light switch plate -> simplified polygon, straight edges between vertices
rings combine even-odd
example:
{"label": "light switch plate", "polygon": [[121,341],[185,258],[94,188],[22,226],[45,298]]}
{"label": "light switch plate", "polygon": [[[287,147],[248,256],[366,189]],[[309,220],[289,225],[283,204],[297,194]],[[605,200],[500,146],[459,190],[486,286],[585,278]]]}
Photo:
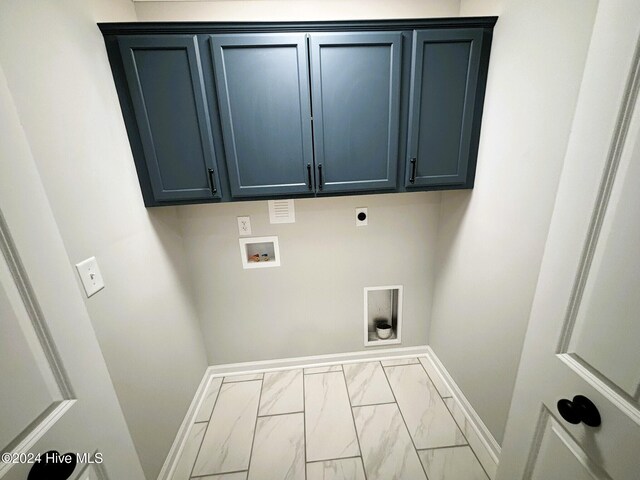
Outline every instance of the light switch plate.
{"label": "light switch plate", "polygon": [[[355,220],[356,226],[367,226],[368,224],[368,212],[366,207],[359,207],[361,208],[356,208],[356,216]],[[360,218],[361,214],[364,214],[364,218],[361,220]]]}
{"label": "light switch plate", "polygon": [[91,257],[75,265],[85,290],[87,297],[90,297],[99,291],[104,288],[104,282],[95,257]]}
{"label": "light switch plate", "polygon": [[242,236],[251,235],[252,231],[251,230],[250,216],[244,216],[242,217],[237,217],[238,229],[239,235]]}

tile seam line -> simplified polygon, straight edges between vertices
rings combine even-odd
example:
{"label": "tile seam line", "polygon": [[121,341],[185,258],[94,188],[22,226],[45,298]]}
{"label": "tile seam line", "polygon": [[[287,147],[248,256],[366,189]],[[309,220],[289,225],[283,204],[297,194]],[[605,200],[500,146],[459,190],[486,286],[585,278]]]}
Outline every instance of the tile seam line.
{"label": "tile seam line", "polygon": [[[253,378],[255,379],[237,380],[229,381],[225,381],[223,380],[222,384],[237,383],[242,383],[254,381],[261,381],[264,379],[262,378]],[[227,378],[229,377],[225,377],[223,378]]]}
{"label": "tile seam line", "polygon": [[[457,405],[457,400],[452,395],[445,397],[443,396],[433,382],[426,368],[423,363],[419,361],[420,365],[425,372],[427,376],[434,386],[437,393],[440,397],[460,431],[468,446],[476,459],[480,465],[488,480],[491,478],[482,462],[480,460],[475,450],[471,445],[467,436],[464,431],[463,427],[459,425],[459,424],[449,406],[445,400],[445,398],[451,398]],[[442,379],[440,379],[446,385],[447,389],[451,392],[451,388]],[[431,362],[431,359],[425,355],[426,361]],[[448,448],[447,446],[442,448]],[[427,450],[426,448],[421,450]],[[466,415],[465,420],[466,422]]]}
{"label": "tile seam line", "polygon": [[347,389],[347,396],[349,404],[349,408],[358,446],[358,450],[359,448],[361,462],[365,479],[368,480],[367,470],[365,469],[363,455],[356,424],[355,419],[353,412],[353,407],[349,390],[348,384],[346,378],[346,374],[341,364],[342,370],[342,376],[345,386],[346,391]]}
{"label": "tile seam line", "polygon": [[[211,423],[211,419],[221,393],[223,381],[221,383],[217,393],[211,412],[209,416],[209,420],[207,421],[207,425],[204,432],[194,461],[192,466],[190,470],[189,478],[193,477],[193,473],[196,464],[200,455],[203,443]],[[198,412],[196,412],[197,417]]]}
{"label": "tile seam line", "polygon": [[224,475],[228,475],[232,474],[241,473],[247,472],[248,475],[248,470],[234,470],[236,471],[223,472],[219,474],[214,474],[212,475],[208,474],[189,477],[191,479],[195,479],[197,480],[209,477],[216,477]]}
{"label": "tile seam line", "polygon": [[341,371],[343,371],[342,367],[340,370],[330,370],[322,372],[316,372],[304,373],[304,375],[318,375],[328,373],[337,373]]}
{"label": "tile seam line", "polygon": [[464,444],[462,445],[450,445],[437,447],[433,447],[420,449],[415,449],[419,452],[434,450],[447,449],[463,448],[467,448],[467,447],[471,449],[471,446],[468,444]]}
{"label": "tile seam line", "polygon": [[[418,361],[424,371],[431,382],[434,386],[438,394],[444,402],[445,397],[446,398],[452,398],[453,396],[452,394],[445,396],[442,395],[436,385],[431,376],[422,362]],[[445,383],[442,379],[443,378],[439,378],[440,382]],[[431,360],[429,358],[425,356],[424,358],[426,358],[428,362],[429,361]],[[448,386],[447,385],[447,390],[450,390]],[[446,401],[445,404],[446,406]]]}
{"label": "tile seam line", "polygon": [[249,479],[251,463],[253,455],[253,451],[255,444],[255,440],[257,429],[257,425],[259,417],[258,415],[260,407],[263,390],[264,382],[264,374],[261,380],[260,378],[260,390],[257,407],[256,414],[256,418],[254,424],[254,430],[251,447],[249,455],[249,460],[247,468],[247,480]]}
{"label": "tile seam line", "polygon": [[313,460],[305,463],[309,464],[316,463],[321,463],[331,461],[337,461],[355,459],[361,458],[361,454],[357,456],[353,456],[337,458],[333,458],[320,460]]}
{"label": "tile seam line", "polygon": [[[443,399],[445,406],[449,412],[462,434],[472,452],[474,456],[480,465],[488,480],[491,478],[488,473],[486,469],[473,448],[469,443],[467,436],[464,431],[463,427],[460,426],[449,406]],[[452,398],[454,402],[457,402],[454,397],[446,397],[448,398]],[[465,422],[467,420],[465,416]]]}
{"label": "tile seam line", "polygon": [[[412,435],[408,428],[407,424],[394,392],[389,380],[385,369],[382,365],[381,361],[380,363],[387,382],[394,398],[395,402],[397,405],[398,412],[399,412],[408,434],[421,467],[426,479],[429,480],[429,478],[427,474],[424,466],[418,454],[418,449],[417,449]],[[404,365],[405,367],[410,365]]]}
{"label": "tile seam line", "polygon": [[300,410],[296,411],[286,412],[270,414],[262,415],[258,415],[257,418],[267,418],[271,417],[280,416],[290,415],[304,413],[304,410]]}

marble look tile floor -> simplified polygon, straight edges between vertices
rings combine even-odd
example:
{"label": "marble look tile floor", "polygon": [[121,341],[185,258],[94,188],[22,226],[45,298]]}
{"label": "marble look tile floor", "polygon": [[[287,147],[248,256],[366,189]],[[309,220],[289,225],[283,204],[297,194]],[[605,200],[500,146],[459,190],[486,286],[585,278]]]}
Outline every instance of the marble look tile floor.
{"label": "marble look tile floor", "polygon": [[341,365],[308,366],[256,374],[215,377],[210,379],[172,478],[176,480],[484,480],[489,479],[474,450],[476,439],[454,404],[449,391],[424,358],[403,359],[346,363]]}

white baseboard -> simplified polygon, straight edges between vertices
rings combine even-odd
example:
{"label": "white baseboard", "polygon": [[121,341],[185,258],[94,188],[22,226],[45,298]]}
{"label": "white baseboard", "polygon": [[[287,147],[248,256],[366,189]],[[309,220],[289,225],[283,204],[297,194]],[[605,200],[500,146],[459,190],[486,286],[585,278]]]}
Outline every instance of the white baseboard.
{"label": "white baseboard", "polygon": [[207,368],[168,454],[161,470],[158,476],[158,480],[171,480],[184,447],[208,386],[212,378],[233,374],[256,373],[306,367],[311,365],[316,366],[367,361],[373,358],[381,360],[385,359],[409,357],[424,356],[427,350],[427,346],[419,346],[415,347],[408,347],[394,348],[311,356],[240,363],[216,365]]}
{"label": "white baseboard", "polygon": [[415,347],[405,347],[381,349],[362,351],[320,355],[239,363],[210,366],[207,371],[211,376],[222,376],[230,374],[258,373],[270,371],[282,370],[312,366],[320,366],[336,364],[351,363],[367,361],[371,359],[382,360],[394,358],[413,357],[425,355],[427,351],[427,346],[419,346]]}
{"label": "white baseboard", "polygon": [[211,377],[207,369],[197,389],[193,399],[189,407],[163,465],[157,479],[160,480],[168,480],[172,479],[175,470],[179,459],[182,454],[187,439],[194,422],[193,421],[200,407],[209,384]]}
{"label": "white baseboard", "polygon": [[[470,445],[489,476],[493,480],[495,477],[500,456],[501,450],[500,446],[491,433],[434,352],[430,347],[426,347],[427,351],[425,356],[435,370],[440,376],[440,380],[447,386],[451,393],[451,398],[455,402],[453,411],[451,412],[462,430],[465,434]],[[456,413],[462,414],[463,418],[461,419]]]}

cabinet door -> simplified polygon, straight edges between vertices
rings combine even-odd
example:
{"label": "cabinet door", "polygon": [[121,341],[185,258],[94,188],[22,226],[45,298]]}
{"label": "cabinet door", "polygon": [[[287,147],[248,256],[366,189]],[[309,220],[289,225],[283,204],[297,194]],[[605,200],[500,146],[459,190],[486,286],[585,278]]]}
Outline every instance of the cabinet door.
{"label": "cabinet door", "polygon": [[482,29],[455,29],[451,30],[423,30],[414,32],[407,158],[405,186],[410,187],[423,186],[466,185],[469,166],[474,169],[475,159],[470,159],[473,120],[482,43]]}
{"label": "cabinet door", "polygon": [[378,32],[374,33],[344,33],[312,34],[310,38],[311,52],[312,98],[315,154],[318,192],[342,192],[395,189],[398,158],[400,80],[401,66],[401,34],[394,32]]}
{"label": "cabinet door", "polygon": [[231,191],[234,197],[247,197],[313,193],[313,164],[306,45],[305,34],[254,34],[214,35],[210,38],[213,57],[217,91]]}
{"label": "cabinet door", "polygon": [[123,36],[118,39],[122,60],[139,132],[154,198],[157,201],[193,200],[221,198],[211,131],[210,119],[206,110],[201,65],[195,35],[164,35],[160,36]]}

